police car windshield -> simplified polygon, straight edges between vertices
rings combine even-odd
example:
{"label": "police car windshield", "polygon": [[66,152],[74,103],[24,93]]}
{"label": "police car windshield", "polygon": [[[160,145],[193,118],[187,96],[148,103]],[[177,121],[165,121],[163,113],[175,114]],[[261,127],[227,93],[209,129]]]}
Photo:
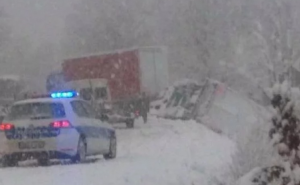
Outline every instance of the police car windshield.
{"label": "police car windshield", "polygon": [[32,119],[44,119],[59,118],[63,118],[65,117],[65,113],[64,106],[60,103],[27,103],[25,104],[20,104],[12,106],[12,107],[9,112],[7,118],[9,120]]}

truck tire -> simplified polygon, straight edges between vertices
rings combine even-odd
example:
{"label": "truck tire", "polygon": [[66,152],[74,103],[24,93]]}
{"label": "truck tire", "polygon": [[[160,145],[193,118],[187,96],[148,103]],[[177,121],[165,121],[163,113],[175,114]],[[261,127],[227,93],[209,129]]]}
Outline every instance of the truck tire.
{"label": "truck tire", "polygon": [[77,154],[73,157],[71,159],[72,162],[75,163],[79,163],[84,162],[86,158],[87,146],[85,137],[81,136],[79,139],[77,149]]}
{"label": "truck tire", "polygon": [[110,144],[109,153],[104,155],[103,154],[104,159],[105,159],[107,160],[116,158],[117,152],[117,140],[115,136],[111,136],[113,137],[110,139]]}
{"label": "truck tire", "polygon": [[131,120],[127,120],[126,123],[126,127],[129,128],[134,128],[134,119],[129,119]]}

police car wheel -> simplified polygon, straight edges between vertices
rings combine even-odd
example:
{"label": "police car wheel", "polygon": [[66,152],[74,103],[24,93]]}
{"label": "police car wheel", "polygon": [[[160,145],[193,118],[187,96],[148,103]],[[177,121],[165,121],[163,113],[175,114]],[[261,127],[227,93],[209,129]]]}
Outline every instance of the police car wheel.
{"label": "police car wheel", "polygon": [[38,159],[37,160],[39,165],[42,166],[49,166],[50,165],[50,161],[48,153],[45,152],[40,154]]}
{"label": "police car wheel", "polygon": [[16,159],[12,156],[4,156],[1,161],[2,165],[2,167],[13,167],[18,165],[18,160]]}
{"label": "police car wheel", "polygon": [[112,137],[110,140],[110,146],[109,153],[104,155],[104,158],[108,160],[108,159],[112,159],[116,158],[117,152],[117,141],[116,137]]}
{"label": "police car wheel", "polygon": [[81,136],[78,143],[77,154],[71,159],[73,163],[77,163],[82,162],[86,159],[86,151],[87,149],[86,140],[82,137]]}
{"label": "police car wheel", "polygon": [[50,160],[48,159],[38,159],[38,164],[41,166],[49,166],[50,164]]}

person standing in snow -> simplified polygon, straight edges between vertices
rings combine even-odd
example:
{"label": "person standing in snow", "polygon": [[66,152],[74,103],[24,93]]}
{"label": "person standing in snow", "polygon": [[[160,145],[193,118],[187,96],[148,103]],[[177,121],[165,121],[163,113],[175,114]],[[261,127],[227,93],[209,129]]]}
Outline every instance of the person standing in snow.
{"label": "person standing in snow", "polygon": [[139,97],[138,104],[138,108],[139,112],[143,119],[144,123],[147,123],[147,115],[150,109],[150,102],[148,98],[145,93],[141,93],[143,94]]}

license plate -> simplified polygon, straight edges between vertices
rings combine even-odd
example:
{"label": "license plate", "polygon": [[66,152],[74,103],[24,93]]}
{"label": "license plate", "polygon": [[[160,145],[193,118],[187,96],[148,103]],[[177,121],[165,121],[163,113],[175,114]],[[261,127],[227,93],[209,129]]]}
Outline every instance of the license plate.
{"label": "license plate", "polygon": [[43,141],[31,141],[29,142],[19,142],[19,148],[22,149],[40,149],[44,148],[45,144],[45,142]]}

